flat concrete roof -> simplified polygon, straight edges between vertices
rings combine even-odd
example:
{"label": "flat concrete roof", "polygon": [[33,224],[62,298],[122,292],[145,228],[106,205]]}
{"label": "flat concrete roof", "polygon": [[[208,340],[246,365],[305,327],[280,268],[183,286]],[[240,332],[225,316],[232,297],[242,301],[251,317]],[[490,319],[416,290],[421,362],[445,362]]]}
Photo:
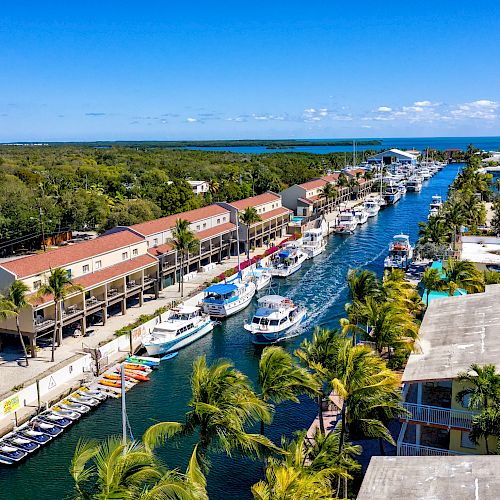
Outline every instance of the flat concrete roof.
{"label": "flat concrete roof", "polygon": [[456,378],[459,373],[467,371],[473,362],[482,365],[491,363],[500,368],[500,285],[488,285],[484,293],[435,299],[429,305],[421,325],[419,335],[419,351],[411,354],[402,378],[403,382],[419,381],[448,380]]}
{"label": "flat concrete roof", "polygon": [[477,263],[496,265],[500,265],[500,238],[496,237],[481,237],[477,236],[471,237],[463,236],[462,241],[461,260],[468,260]]}
{"label": "flat concrete roof", "polygon": [[500,465],[500,457],[475,455],[466,455],[462,456],[409,456],[390,457],[374,456],[371,460],[356,500],[491,500],[500,498],[500,476],[498,472]]}

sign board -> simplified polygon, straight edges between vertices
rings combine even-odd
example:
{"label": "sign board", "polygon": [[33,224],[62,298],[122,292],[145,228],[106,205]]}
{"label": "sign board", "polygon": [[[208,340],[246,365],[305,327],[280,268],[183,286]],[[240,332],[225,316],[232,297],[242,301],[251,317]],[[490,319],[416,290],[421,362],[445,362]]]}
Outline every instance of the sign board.
{"label": "sign board", "polygon": [[3,407],[3,411],[4,415],[5,415],[14,411],[20,407],[19,397],[20,396],[16,395],[8,399],[8,400],[4,401]]}

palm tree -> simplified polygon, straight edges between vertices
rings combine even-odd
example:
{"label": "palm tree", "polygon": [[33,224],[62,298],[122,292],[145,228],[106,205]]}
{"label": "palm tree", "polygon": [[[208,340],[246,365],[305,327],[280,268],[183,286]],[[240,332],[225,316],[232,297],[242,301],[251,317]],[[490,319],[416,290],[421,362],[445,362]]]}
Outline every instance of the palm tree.
{"label": "palm tree", "polygon": [[496,284],[500,284],[500,272],[495,271],[485,270],[484,272],[483,270],[484,281],[485,285]]}
{"label": "palm tree", "polygon": [[304,340],[299,349],[295,350],[295,354],[299,359],[313,374],[320,388],[317,399],[320,429],[323,434],[325,431],[323,417],[323,401],[329,396],[330,388],[330,379],[329,370],[331,361],[335,356],[335,352],[338,347],[339,339],[338,332],[334,330],[322,329],[318,327],[315,330],[312,341]]}
{"label": "palm tree", "polygon": [[335,200],[337,196],[337,191],[333,185],[334,184],[332,184],[328,182],[322,189],[320,193],[320,197],[325,200],[327,205],[329,206],[331,201]]}
{"label": "palm tree", "polygon": [[189,227],[189,221],[181,219],[177,219],[176,222],[175,227],[172,232],[173,234],[172,245],[180,256],[180,265],[179,288],[182,298],[184,291],[184,278],[185,260],[189,258],[189,254],[195,252],[199,247],[199,241]]}
{"label": "palm tree", "polygon": [[215,200],[216,198],[215,194],[216,196],[219,192],[220,188],[221,187],[219,182],[215,179],[211,179],[209,182],[209,191],[214,197]]}
{"label": "palm tree", "polygon": [[246,226],[246,241],[247,259],[250,260],[250,240],[249,242],[250,227],[257,222],[261,221],[261,218],[257,211],[254,207],[247,207],[243,213],[239,214],[239,221]]}
{"label": "palm tree", "polygon": [[[476,410],[489,410],[491,405],[499,406],[500,400],[500,377],[496,372],[496,366],[491,364],[481,366],[477,364],[472,364],[470,368],[469,372],[460,373],[456,379],[466,386],[456,394],[456,401],[460,403],[465,407]],[[486,438],[486,446],[487,454],[489,454],[488,441]]]}
{"label": "palm tree", "polygon": [[496,406],[483,410],[480,414],[473,417],[472,422],[471,429],[469,437],[475,444],[479,444],[479,439],[482,438],[485,440],[486,448],[486,453],[489,454],[488,438],[491,436],[497,437],[497,445],[496,453],[500,453],[500,442],[498,439],[500,436],[500,406]]}
{"label": "palm tree", "polygon": [[357,268],[348,270],[347,278],[347,282],[349,290],[349,296],[351,303],[357,302],[364,302],[367,297],[376,297],[380,296],[380,284],[375,273],[373,271],[357,269]]}
{"label": "palm tree", "polygon": [[53,268],[50,272],[47,282],[42,284],[37,293],[39,297],[51,296],[54,302],[54,329],[52,343],[51,362],[54,362],[55,358],[55,349],[56,337],[58,337],[58,347],[62,341],[62,303],[67,296],[72,293],[83,290],[83,289],[80,285],[74,284],[67,271],[62,268]]}
{"label": "palm tree", "polygon": [[459,198],[455,197],[449,200],[448,199],[444,212],[444,218],[448,226],[451,226],[453,233],[453,249],[455,249],[456,242],[460,235],[460,229],[464,222],[464,213],[463,206]]}
{"label": "palm tree", "polygon": [[111,437],[102,443],[91,441],[80,440],[75,451],[70,467],[70,472],[73,478],[78,499],[151,499],[208,499],[205,488],[206,482],[196,459],[197,449],[194,451],[185,474],[166,469],[158,460],[151,449],[146,448],[142,442],[123,444],[119,437]]}
{"label": "palm tree", "polygon": [[5,297],[0,298],[0,317],[5,318],[11,316],[15,317],[17,333],[21,344],[25,359],[26,366],[29,366],[28,356],[23,336],[20,329],[19,316],[21,314],[21,310],[25,308],[29,305],[27,298],[27,292],[29,291],[29,287],[21,281],[15,280],[9,287]]}
{"label": "palm tree", "polygon": [[[306,369],[296,365],[291,355],[279,346],[269,346],[264,349],[261,356],[259,364],[258,384],[260,388],[260,398],[266,403],[276,405],[287,400],[299,403],[298,395],[302,394],[317,395],[319,388],[319,384],[315,379]],[[264,421],[261,420],[261,426],[260,433],[264,436]]]}
{"label": "palm tree", "polygon": [[434,216],[428,219],[427,223],[423,222],[419,222],[419,233],[420,241],[425,243],[430,242],[439,245],[443,245],[449,242],[450,234],[450,228],[446,220],[439,216]]}
{"label": "palm tree", "polygon": [[449,257],[445,270],[445,279],[450,296],[454,295],[457,288],[461,288],[465,290],[469,293],[476,293],[484,291],[484,277],[471,261],[463,260],[454,260]]}
{"label": "palm tree", "polygon": [[429,296],[432,291],[438,291],[442,290],[445,285],[443,279],[439,270],[435,268],[428,267],[424,272],[421,278],[421,282],[425,290],[426,294],[426,305],[428,308],[429,302]]}

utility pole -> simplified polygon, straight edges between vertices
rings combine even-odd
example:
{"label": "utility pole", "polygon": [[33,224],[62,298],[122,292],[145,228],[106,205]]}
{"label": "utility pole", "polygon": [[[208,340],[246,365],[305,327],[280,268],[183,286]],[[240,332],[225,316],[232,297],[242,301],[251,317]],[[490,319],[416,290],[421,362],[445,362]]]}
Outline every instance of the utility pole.
{"label": "utility pole", "polygon": [[45,228],[44,224],[43,211],[41,205],[39,208],[40,221],[41,225],[42,237],[42,247],[44,252],[46,252],[45,235]]}

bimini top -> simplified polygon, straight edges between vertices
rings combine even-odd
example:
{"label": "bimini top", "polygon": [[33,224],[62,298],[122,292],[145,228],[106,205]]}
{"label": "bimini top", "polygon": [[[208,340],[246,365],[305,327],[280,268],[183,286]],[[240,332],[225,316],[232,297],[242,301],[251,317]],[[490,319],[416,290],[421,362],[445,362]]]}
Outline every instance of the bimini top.
{"label": "bimini top", "polygon": [[278,255],[281,258],[286,258],[290,255],[290,251],[286,250],[283,250],[279,252]]}
{"label": "bimini top", "polygon": [[238,288],[236,285],[232,284],[215,284],[205,289],[205,293],[215,293],[220,295],[224,295],[234,291]]}

